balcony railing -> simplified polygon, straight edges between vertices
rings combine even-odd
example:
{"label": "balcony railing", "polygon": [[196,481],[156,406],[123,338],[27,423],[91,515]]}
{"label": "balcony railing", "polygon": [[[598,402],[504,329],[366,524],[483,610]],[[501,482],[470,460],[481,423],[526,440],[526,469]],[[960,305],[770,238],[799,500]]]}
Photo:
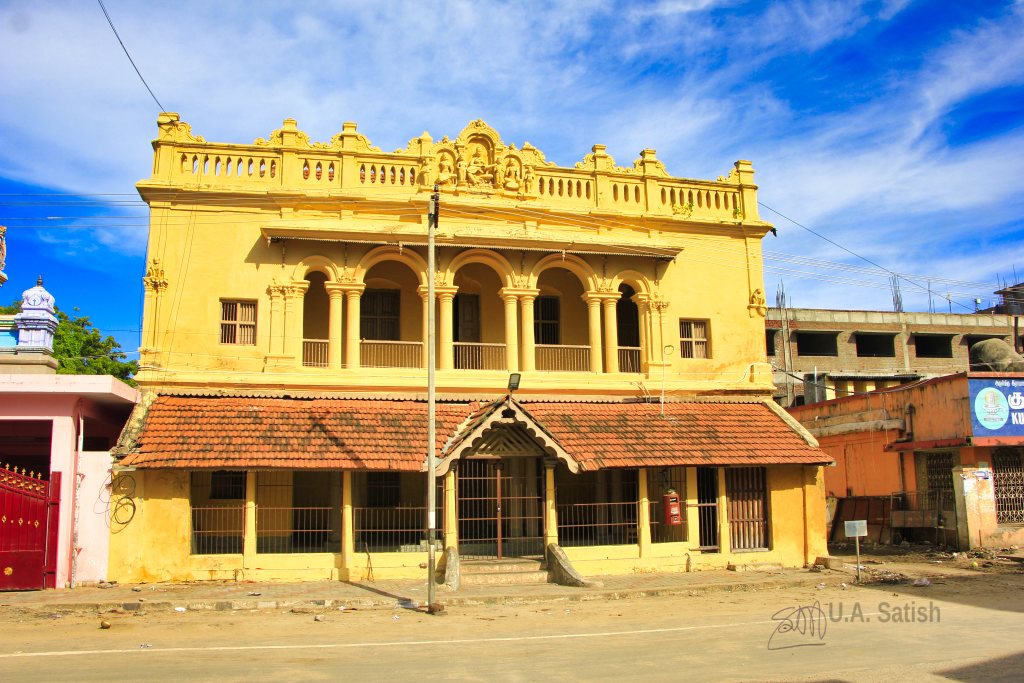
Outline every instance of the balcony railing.
{"label": "balcony railing", "polygon": [[507,369],[505,344],[456,342],[453,344],[454,350],[454,366],[458,369],[503,370]]}
{"label": "balcony railing", "polygon": [[536,345],[536,370],[543,371],[585,372],[590,371],[590,346],[563,345]]}
{"label": "balcony railing", "polygon": [[624,373],[637,373],[641,372],[640,354],[640,347],[626,347],[620,346],[618,349],[618,371]]}
{"label": "balcony railing", "polygon": [[340,516],[337,510],[325,507],[272,507],[258,506],[256,511],[257,553],[297,553],[340,552]]}
{"label": "balcony railing", "polygon": [[[424,539],[427,521],[426,516],[426,507],[400,506],[396,507],[353,507],[354,517],[355,546],[356,552],[409,552],[427,550]],[[443,508],[438,506],[436,515],[438,527],[443,527]]]}
{"label": "balcony railing", "polygon": [[637,514],[637,502],[615,502],[609,503],[567,504],[557,506],[558,532],[559,544],[565,547],[611,545],[630,545],[638,543]]}
{"label": "balcony railing", "polygon": [[423,368],[423,342],[386,341],[382,340],[362,340],[360,346],[360,363],[362,367],[385,368]]}
{"label": "balcony railing", "polygon": [[191,507],[192,519],[192,527],[191,550],[192,554],[242,554],[245,519],[244,505],[232,505],[230,506],[195,506]]}
{"label": "balcony railing", "polygon": [[312,367],[328,367],[328,340],[322,339],[303,339],[303,357],[302,362],[303,366]]}

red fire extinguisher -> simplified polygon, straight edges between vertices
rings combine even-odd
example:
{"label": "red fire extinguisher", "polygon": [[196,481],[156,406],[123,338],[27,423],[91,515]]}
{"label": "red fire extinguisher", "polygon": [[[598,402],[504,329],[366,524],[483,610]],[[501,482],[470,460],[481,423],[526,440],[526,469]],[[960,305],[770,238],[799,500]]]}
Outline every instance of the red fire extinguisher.
{"label": "red fire extinguisher", "polygon": [[667,525],[673,525],[677,526],[682,524],[681,508],[679,494],[673,489],[668,489],[662,497],[663,508],[664,512],[664,523]]}

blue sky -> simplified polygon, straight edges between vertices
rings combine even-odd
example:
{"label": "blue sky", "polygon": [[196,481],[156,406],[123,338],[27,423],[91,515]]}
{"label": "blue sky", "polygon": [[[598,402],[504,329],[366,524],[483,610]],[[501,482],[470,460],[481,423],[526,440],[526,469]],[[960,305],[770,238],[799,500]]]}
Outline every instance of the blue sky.
{"label": "blue sky", "polygon": [[[882,267],[900,274],[905,309],[971,311],[976,297],[987,307],[1000,280],[1024,279],[1024,2],[877,1],[873,2],[749,2],[702,0],[647,2],[324,2],[290,5],[274,2],[137,2],[104,0],[123,40],[160,102],[211,141],[252,142],[293,116],[314,140],[327,140],[350,119],[379,147],[394,150],[427,129],[435,138],[457,134],[471,119],[484,118],[509,142],[531,142],[558,164],[572,165],[599,142],[625,166],[644,148],[654,148],[674,176],[710,178],[725,174],[737,158],[753,160],[762,203]],[[0,291],[0,302],[9,303],[41,273],[62,309],[77,307],[133,351],[138,346],[147,216],[133,185],[149,173],[157,110],[94,2],[0,2],[0,224],[8,226],[7,284]],[[764,239],[768,299],[783,281],[793,306],[892,309],[889,275],[763,207],[780,234]]]}

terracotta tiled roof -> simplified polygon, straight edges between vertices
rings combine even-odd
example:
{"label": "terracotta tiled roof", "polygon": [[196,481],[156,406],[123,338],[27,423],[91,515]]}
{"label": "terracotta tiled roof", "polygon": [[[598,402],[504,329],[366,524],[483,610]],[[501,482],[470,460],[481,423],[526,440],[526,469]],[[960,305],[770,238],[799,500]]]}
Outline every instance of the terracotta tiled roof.
{"label": "terracotta tiled roof", "polygon": [[665,403],[663,417],[658,403],[589,404],[539,403],[526,403],[529,413],[558,439],[563,448],[587,468],[687,465],[762,465],[800,463],[807,464],[832,462],[832,458],[809,443],[764,403],[712,402]]}
{"label": "terracotta tiled roof", "polygon": [[[122,464],[142,467],[419,470],[425,460],[427,428],[427,404],[420,401],[262,399],[229,397],[196,397],[160,396],[150,407],[132,453],[122,459]],[[467,404],[437,404],[437,437],[439,448],[463,420],[471,405]]]}
{"label": "terracotta tiled roof", "polygon": [[[133,449],[121,464],[157,468],[259,468],[421,470],[426,452],[427,406],[422,400],[311,399],[161,396],[151,405]],[[522,414],[536,422],[530,426],[544,431],[584,469],[649,466],[809,464],[832,462],[829,456],[809,443],[764,403],[708,402],[666,403],[663,417],[658,403],[528,402]],[[453,448],[468,447],[463,438],[494,407],[471,403],[438,403],[436,448],[441,456],[446,442]]]}

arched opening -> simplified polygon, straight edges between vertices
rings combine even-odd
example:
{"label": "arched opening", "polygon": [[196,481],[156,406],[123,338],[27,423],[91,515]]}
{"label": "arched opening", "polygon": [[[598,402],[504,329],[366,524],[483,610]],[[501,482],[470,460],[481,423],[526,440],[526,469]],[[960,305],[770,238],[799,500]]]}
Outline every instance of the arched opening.
{"label": "arched opening", "polygon": [[423,367],[423,331],[424,319],[423,302],[418,292],[419,281],[416,274],[405,264],[398,261],[387,260],[376,264],[367,271],[364,280],[366,287],[360,298],[360,363],[362,367]]}
{"label": "arched opening", "polygon": [[302,364],[309,367],[328,367],[328,354],[329,320],[329,300],[325,286],[328,277],[323,273],[318,271],[311,271],[304,279],[310,284],[303,299],[303,341]]}
{"label": "arched opening", "polygon": [[575,274],[565,268],[553,267],[543,271],[538,278],[537,287],[541,291],[534,304],[534,338],[536,354],[536,369],[540,371],[587,371],[591,370],[587,305],[582,298],[584,290],[583,285]]}
{"label": "arched opening", "polygon": [[490,266],[475,261],[460,267],[454,276],[454,284],[459,288],[452,304],[452,331],[454,367],[459,369],[505,370],[507,366],[505,326],[503,302],[499,294],[502,284],[500,277]]}
{"label": "arched opening", "polygon": [[621,295],[616,304],[616,313],[618,348],[618,367],[620,372],[635,373],[641,372],[640,324],[639,309],[633,298],[637,292],[628,284],[621,284],[618,289]]}

